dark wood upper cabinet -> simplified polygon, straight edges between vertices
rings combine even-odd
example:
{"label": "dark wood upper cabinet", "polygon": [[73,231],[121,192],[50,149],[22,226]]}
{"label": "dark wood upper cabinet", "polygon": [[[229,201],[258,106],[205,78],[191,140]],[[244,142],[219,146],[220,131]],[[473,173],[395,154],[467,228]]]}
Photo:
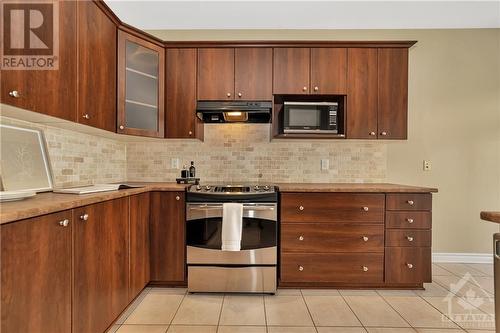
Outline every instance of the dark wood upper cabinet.
{"label": "dark wood upper cabinet", "polygon": [[150,279],[149,251],[150,243],[149,226],[150,204],[150,193],[142,193],[128,197],[130,200],[130,268],[129,291],[129,300],[131,300],[142,291],[145,286],[149,283]]}
{"label": "dark wood upper cabinet", "polygon": [[347,96],[346,135],[348,139],[377,139],[377,133],[378,85],[377,64],[377,54],[378,52],[376,48],[348,48],[348,60],[347,81],[348,79]]}
{"label": "dark wood upper cabinet", "polygon": [[74,242],[73,246],[74,256],[73,265],[74,269],[73,296],[73,333],[102,332],[112,323],[128,304],[129,280],[129,213],[128,198],[121,198],[73,209],[73,220]]}
{"label": "dark wood upper cabinet", "polygon": [[1,310],[1,323],[0,332],[43,332],[64,333],[71,332],[71,248],[72,230],[71,211],[61,212],[7,224],[1,226]]}
{"label": "dark wood upper cabinet", "polygon": [[234,48],[200,48],[198,51],[198,75],[197,88],[198,86],[197,96],[198,100],[230,100],[234,99]]}
{"label": "dark wood upper cabinet", "polygon": [[193,48],[175,48],[166,50],[166,90],[165,94],[166,98],[166,107],[165,138],[197,138],[203,141],[203,124],[196,116],[196,91],[197,59],[197,49]]}
{"label": "dark wood upper cabinet", "polygon": [[234,90],[235,94],[235,99],[248,100],[272,100],[272,62],[273,56],[271,48],[235,48],[235,73],[234,78],[235,86]]}
{"label": "dark wood upper cabinet", "polygon": [[378,51],[378,137],[384,139],[407,139],[407,120],[408,98],[408,48],[380,48]]}
{"label": "dark wood upper cabinet", "polygon": [[185,192],[151,192],[151,214],[150,225],[151,245],[150,249],[151,263],[151,281],[172,283],[177,284],[183,284],[185,280]]}
{"label": "dark wood upper cabinet", "polygon": [[77,80],[76,72],[77,68],[76,64],[77,58],[76,48],[77,44],[76,13],[77,1],[60,1],[59,6],[59,25],[64,28],[58,30],[59,46],[59,51],[57,55],[59,60],[57,70],[2,70],[0,77],[1,102],[9,105],[36,112],[76,122],[76,90]]}
{"label": "dark wood upper cabinet", "polygon": [[78,84],[77,89],[78,103],[77,108],[78,122],[95,127],[114,132],[116,131],[116,47],[117,29],[115,23],[93,1],[77,1],[78,27],[78,59],[77,66]]}
{"label": "dark wood upper cabinet", "polygon": [[274,48],[273,73],[273,94],[309,94],[310,80],[310,48]]}
{"label": "dark wood upper cabinet", "polygon": [[119,30],[118,37],[118,133],[155,137],[164,137],[164,98],[165,52],[164,48],[146,40]]}
{"label": "dark wood upper cabinet", "polygon": [[311,93],[316,94],[345,95],[347,90],[347,48],[312,48],[311,51]]}

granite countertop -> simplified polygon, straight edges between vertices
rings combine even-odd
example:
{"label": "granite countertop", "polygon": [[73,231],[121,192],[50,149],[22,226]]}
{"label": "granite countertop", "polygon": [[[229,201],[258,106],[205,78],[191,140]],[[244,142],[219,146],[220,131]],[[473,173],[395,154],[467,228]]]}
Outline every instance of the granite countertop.
{"label": "granite countertop", "polygon": [[425,193],[438,192],[437,188],[432,188],[384,183],[281,183],[276,184],[279,188],[280,192],[364,192],[401,193]]}
{"label": "granite countertop", "polygon": [[[133,185],[139,185],[144,187],[80,195],[72,194],[61,194],[49,192],[37,194],[35,197],[20,201],[10,202],[5,202],[0,204],[0,224],[43,215],[96,203],[113,199],[151,191],[184,191],[188,185],[168,182],[143,183],[129,182],[124,182]],[[424,193],[437,192],[437,189],[433,188],[381,183],[362,184],[358,183],[282,183],[276,184],[279,188],[280,192],[361,192],[374,193],[378,192],[383,193]]]}
{"label": "granite countertop", "polygon": [[35,197],[20,201],[6,202],[0,203],[0,224],[47,214],[83,206],[113,199],[151,191],[183,191],[187,185],[167,182],[163,183],[143,183],[125,182],[128,184],[142,186],[143,187],[79,195],[75,194],[63,194],[50,192],[37,194]]}
{"label": "granite countertop", "polygon": [[483,220],[498,223],[500,223],[500,211],[484,211],[480,213],[481,220],[482,218]]}

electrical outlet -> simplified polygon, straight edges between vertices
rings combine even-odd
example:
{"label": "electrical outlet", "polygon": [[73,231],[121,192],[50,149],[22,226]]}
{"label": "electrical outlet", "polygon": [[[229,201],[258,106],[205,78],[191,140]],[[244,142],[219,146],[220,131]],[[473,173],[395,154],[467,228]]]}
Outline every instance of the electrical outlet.
{"label": "electrical outlet", "polygon": [[179,158],[172,158],[171,161],[171,169],[179,169]]}
{"label": "electrical outlet", "polygon": [[321,159],[321,170],[329,170],[329,159]]}
{"label": "electrical outlet", "polygon": [[431,162],[427,160],[424,160],[423,163],[423,170],[426,171],[430,171],[432,167]]}

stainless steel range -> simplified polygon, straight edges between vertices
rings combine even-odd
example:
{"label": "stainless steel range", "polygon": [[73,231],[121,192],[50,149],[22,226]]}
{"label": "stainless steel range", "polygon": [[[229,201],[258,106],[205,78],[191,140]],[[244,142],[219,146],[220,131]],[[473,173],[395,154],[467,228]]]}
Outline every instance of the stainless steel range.
{"label": "stainless steel range", "polygon": [[[277,192],[275,187],[270,185],[201,185],[191,187],[187,193],[186,200],[187,204],[186,209],[187,224],[186,229],[188,277],[188,292],[248,292],[275,293],[277,284]],[[241,251],[221,251],[222,237],[223,204],[228,202],[235,202],[243,204],[241,247]]]}

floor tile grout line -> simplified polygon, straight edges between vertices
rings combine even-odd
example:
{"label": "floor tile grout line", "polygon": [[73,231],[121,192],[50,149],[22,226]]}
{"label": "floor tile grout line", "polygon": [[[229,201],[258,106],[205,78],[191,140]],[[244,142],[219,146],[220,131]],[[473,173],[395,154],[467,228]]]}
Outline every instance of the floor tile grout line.
{"label": "floor tile grout line", "polygon": [[266,333],[268,333],[268,328],[267,315],[266,306],[265,297],[267,296],[263,295],[262,298],[264,310],[265,326]]}
{"label": "floor tile grout line", "polygon": [[318,331],[317,327],[308,305],[302,292],[302,289],[299,289],[301,297],[305,305],[311,320],[313,324],[314,329],[316,332],[317,333]]}
{"label": "floor tile grout line", "polygon": [[409,321],[405,318],[404,317],[401,313],[386,300],[384,296],[380,296],[385,303],[387,304],[409,325],[409,327],[414,328]]}
{"label": "floor tile grout line", "polygon": [[187,289],[183,295],[182,299],[173,315],[171,321],[170,319],[168,326],[169,326],[168,330],[172,325],[174,320],[177,314],[185,299],[187,294],[188,294]]}
{"label": "floor tile grout line", "polygon": [[459,329],[465,331],[463,332],[467,332],[466,329],[461,326],[456,322],[454,321],[432,304],[423,297],[421,297],[422,299],[432,307],[438,311],[440,313],[447,318],[456,325]]}
{"label": "floor tile grout line", "polygon": [[224,303],[226,296],[226,295],[224,292],[222,299],[222,301],[219,313],[217,325],[216,332],[219,332],[220,322],[222,314]]}
{"label": "floor tile grout line", "polygon": [[339,290],[339,294],[341,298],[342,297],[343,300],[346,304],[350,310],[354,315],[358,321],[362,326],[365,331],[368,331],[363,323],[345,298]]}

